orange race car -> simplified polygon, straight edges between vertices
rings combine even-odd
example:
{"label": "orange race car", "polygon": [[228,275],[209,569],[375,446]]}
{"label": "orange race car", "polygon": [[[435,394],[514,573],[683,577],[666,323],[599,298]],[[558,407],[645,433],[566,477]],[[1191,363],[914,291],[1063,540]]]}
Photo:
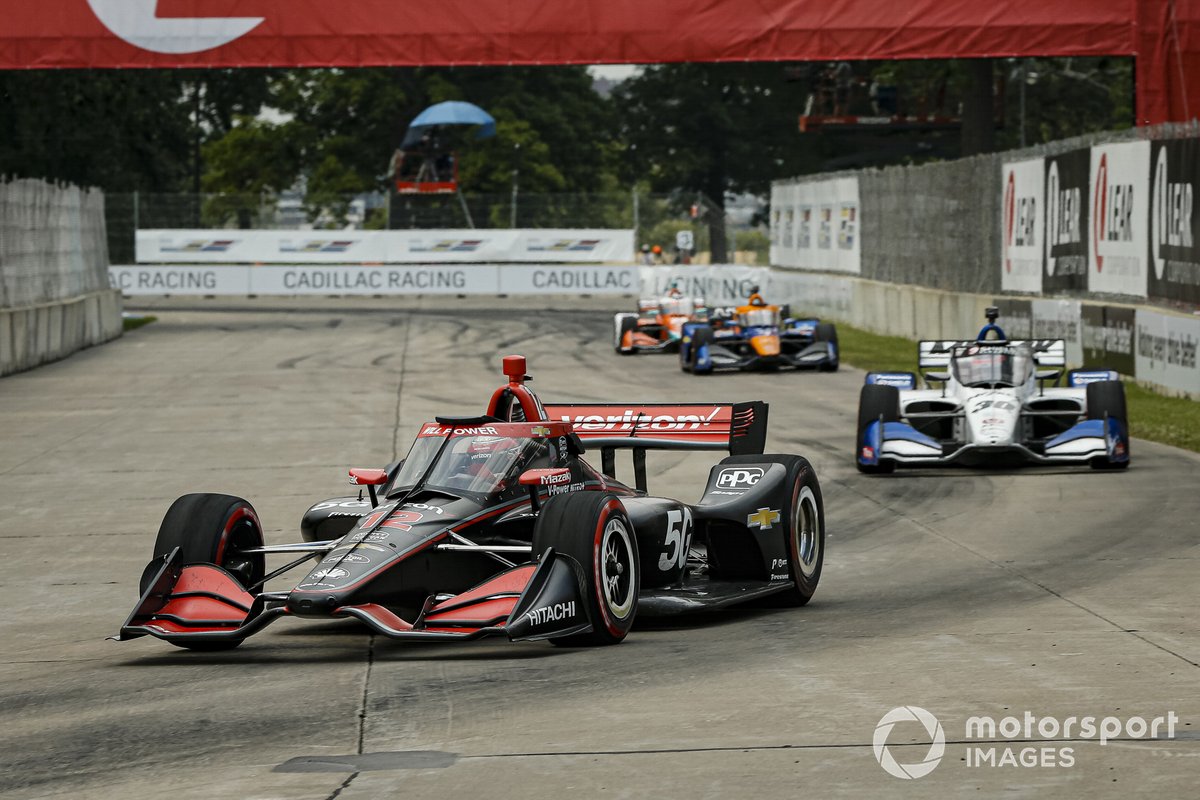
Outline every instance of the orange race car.
{"label": "orange race car", "polygon": [[677,285],[673,284],[661,298],[643,299],[639,301],[637,313],[617,313],[614,317],[614,346],[618,354],[626,355],[642,352],[678,352],[683,324],[690,322],[710,322],[709,310],[702,298],[685,297]]}
{"label": "orange race car", "polygon": [[770,370],[782,367],[836,371],[840,363],[836,329],[834,324],[811,318],[791,319],[788,307],[768,304],[755,286],[745,305],[729,310],[714,310],[711,321],[687,321],[680,328],[680,365],[683,370],[697,374],[706,374],[718,370]]}

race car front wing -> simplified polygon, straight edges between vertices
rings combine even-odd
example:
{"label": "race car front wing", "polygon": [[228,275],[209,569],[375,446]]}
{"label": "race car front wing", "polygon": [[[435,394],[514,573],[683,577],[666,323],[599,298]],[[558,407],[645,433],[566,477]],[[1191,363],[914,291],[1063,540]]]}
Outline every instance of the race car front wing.
{"label": "race car front wing", "polygon": [[1016,442],[998,446],[975,443],[942,442],[919,431],[908,423],[876,421],[866,426],[857,453],[859,463],[866,466],[876,466],[884,459],[903,465],[947,464],[970,459],[986,460],[990,456],[1014,454],[1034,463],[1087,463],[1097,459],[1105,459],[1112,463],[1123,463],[1129,460],[1128,433],[1119,420],[1113,417],[1103,419],[1083,420],[1061,434],[1041,442]]}
{"label": "race car front wing", "polygon": [[[436,595],[429,598],[415,620],[410,622],[382,604],[371,602],[342,606],[319,618],[356,618],[378,634],[401,640],[468,640],[500,634],[514,641],[532,641],[592,631],[573,563],[549,547],[536,562],[515,566],[458,595]],[[283,616],[303,617],[288,608],[288,592],[265,592],[252,596],[228,572],[213,564],[183,564],[179,548],[151,562],[147,570],[156,570],[148,588],[114,640],[124,641],[148,635],[176,644],[190,646],[239,642]]]}

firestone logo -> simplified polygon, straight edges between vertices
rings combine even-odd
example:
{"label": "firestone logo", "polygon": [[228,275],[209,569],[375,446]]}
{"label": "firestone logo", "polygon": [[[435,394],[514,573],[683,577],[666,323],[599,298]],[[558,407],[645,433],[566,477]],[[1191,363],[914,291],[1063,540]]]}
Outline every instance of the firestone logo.
{"label": "firestone logo", "polygon": [[187,54],[201,52],[223,46],[245,35],[265,21],[262,17],[191,17],[158,17],[158,0],[87,0],[95,16],[114,34],[135,47],[161,54]]}

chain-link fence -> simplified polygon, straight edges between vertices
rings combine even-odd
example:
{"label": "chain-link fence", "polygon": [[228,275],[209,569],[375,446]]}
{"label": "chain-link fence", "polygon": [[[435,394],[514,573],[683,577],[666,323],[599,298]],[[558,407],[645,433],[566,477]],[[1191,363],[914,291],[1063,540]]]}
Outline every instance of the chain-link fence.
{"label": "chain-link fence", "polygon": [[694,194],[648,194],[635,191],[585,194],[523,194],[519,192],[500,194],[376,194],[338,196],[195,194],[111,193],[106,198],[108,245],[114,264],[134,262],[136,231],[140,229],[496,229],[517,228],[634,229],[638,245],[660,246],[662,262],[676,259],[676,234],[683,230],[691,231],[694,253],[710,253],[714,230],[735,248],[759,253],[760,263],[765,263],[767,244],[766,231],[747,223],[727,223],[720,208],[708,198]]}
{"label": "chain-link fence", "polygon": [[826,174],[799,179],[803,181],[824,181],[841,177],[858,178],[861,215],[861,275],[882,282],[927,286],[946,290],[988,294],[1001,292],[999,261],[1002,238],[1003,163],[1061,154],[1099,144],[1129,141],[1192,138],[1200,136],[1200,123],[1192,122],[1095,133],[1027,148],[932,164]]}
{"label": "chain-link fence", "polygon": [[78,296],[107,288],[108,251],[105,236],[105,207],[103,194],[95,190],[85,191],[76,187],[58,186],[38,180],[0,181],[0,309],[30,306]]}

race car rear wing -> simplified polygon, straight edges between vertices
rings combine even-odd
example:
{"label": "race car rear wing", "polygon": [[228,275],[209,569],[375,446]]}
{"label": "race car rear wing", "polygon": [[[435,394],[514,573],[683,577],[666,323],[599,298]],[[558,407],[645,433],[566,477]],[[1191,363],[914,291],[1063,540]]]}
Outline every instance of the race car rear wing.
{"label": "race car rear wing", "polygon": [[731,455],[760,454],[764,451],[767,425],[768,405],[761,401],[738,403],[673,404],[669,403],[574,404],[544,404],[548,420],[568,422],[586,446],[598,446],[601,450],[603,472],[615,478],[615,449],[632,449],[637,488],[645,490],[645,452],[652,449],[728,451]]}
{"label": "race car rear wing", "polygon": [[1052,340],[988,340],[984,341],[970,340],[923,340],[919,342],[919,368],[923,370],[928,369],[948,369],[951,352],[954,347],[981,344],[992,346],[1006,346],[1027,345],[1032,348],[1035,362],[1038,366],[1049,367],[1064,367],[1066,363],[1066,345],[1064,339]]}

